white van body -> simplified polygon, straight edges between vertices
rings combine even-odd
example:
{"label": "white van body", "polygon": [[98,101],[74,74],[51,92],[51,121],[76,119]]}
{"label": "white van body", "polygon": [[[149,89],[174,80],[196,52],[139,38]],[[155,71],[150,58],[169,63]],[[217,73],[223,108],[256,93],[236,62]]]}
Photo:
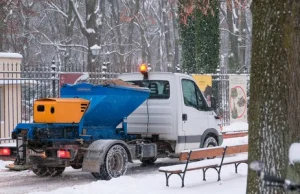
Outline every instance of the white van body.
{"label": "white van body", "polygon": [[[185,74],[164,72],[148,72],[148,79],[145,80],[143,74],[139,73],[134,73],[122,74],[117,78],[130,83],[142,81],[152,83],[150,87],[147,83],[144,87],[149,87],[154,96],[157,93],[166,95],[168,96],[159,96],[159,98],[151,98],[152,93],[149,98],[127,118],[128,134],[139,134],[143,137],[149,137],[154,135],[158,136],[160,141],[170,141],[176,154],[184,150],[204,147],[204,142],[208,137],[212,137],[217,141],[218,145],[222,144],[223,140],[220,128],[221,124],[220,120],[212,109],[208,105],[204,97],[193,78],[190,76]],[[184,101],[184,97],[191,99],[192,102]],[[158,85],[157,88],[153,81],[157,81]],[[196,102],[200,106],[194,106]],[[152,86],[155,86],[153,90]]]}

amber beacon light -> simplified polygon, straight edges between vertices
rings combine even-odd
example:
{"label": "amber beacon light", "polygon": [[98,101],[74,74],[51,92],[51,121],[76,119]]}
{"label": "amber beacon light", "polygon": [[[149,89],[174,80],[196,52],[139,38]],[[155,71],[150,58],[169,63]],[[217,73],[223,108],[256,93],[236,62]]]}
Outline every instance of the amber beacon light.
{"label": "amber beacon light", "polygon": [[144,79],[148,79],[148,66],[145,64],[141,64],[139,68],[139,71],[144,75]]}

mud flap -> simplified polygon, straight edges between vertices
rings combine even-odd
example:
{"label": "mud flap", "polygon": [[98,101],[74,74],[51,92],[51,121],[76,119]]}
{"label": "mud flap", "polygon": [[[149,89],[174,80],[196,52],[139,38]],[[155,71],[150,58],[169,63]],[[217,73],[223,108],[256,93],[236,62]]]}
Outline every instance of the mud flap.
{"label": "mud flap", "polygon": [[107,152],[113,145],[118,144],[122,145],[125,149],[128,155],[128,161],[132,163],[132,158],[130,150],[127,144],[124,142],[120,140],[98,140],[90,144],[90,145],[86,150],[86,152],[84,156],[82,167],[82,171],[91,172],[100,172],[100,166],[104,164],[105,157]]}

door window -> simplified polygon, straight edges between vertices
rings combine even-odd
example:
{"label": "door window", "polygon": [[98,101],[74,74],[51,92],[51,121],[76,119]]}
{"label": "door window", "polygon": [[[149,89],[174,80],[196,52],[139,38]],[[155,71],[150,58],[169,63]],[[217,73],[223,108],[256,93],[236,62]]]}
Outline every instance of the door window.
{"label": "door window", "polygon": [[200,91],[197,87],[193,81],[184,79],[182,81],[182,86],[184,103],[186,106],[190,106],[195,108],[199,110],[205,110],[205,102]]}
{"label": "door window", "polygon": [[142,87],[148,87],[150,90],[150,95],[149,99],[169,99],[170,97],[170,85],[168,81],[162,80],[137,80],[135,81],[127,81],[128,83]]}

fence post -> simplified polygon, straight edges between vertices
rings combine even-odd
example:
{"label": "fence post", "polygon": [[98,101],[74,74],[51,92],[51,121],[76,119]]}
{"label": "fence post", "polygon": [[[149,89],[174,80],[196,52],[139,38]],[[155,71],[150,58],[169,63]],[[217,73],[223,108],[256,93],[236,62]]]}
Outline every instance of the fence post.
{"label": "fence post", "polygon": [[55,86],[56,82],[55,84],[56,78],[56,67],[54,59],[52,61],[51,69],[52,75],[51,79],[52,77],[52,94],[53,98],[56,97],[56,88]]}
{"label": "fence post", "polygon": [[105,76],[107,72],[107,62],[103,62],[103,64],[101,68],[102,70],[103,75],[102,79],[106,79],[106,76]]}

